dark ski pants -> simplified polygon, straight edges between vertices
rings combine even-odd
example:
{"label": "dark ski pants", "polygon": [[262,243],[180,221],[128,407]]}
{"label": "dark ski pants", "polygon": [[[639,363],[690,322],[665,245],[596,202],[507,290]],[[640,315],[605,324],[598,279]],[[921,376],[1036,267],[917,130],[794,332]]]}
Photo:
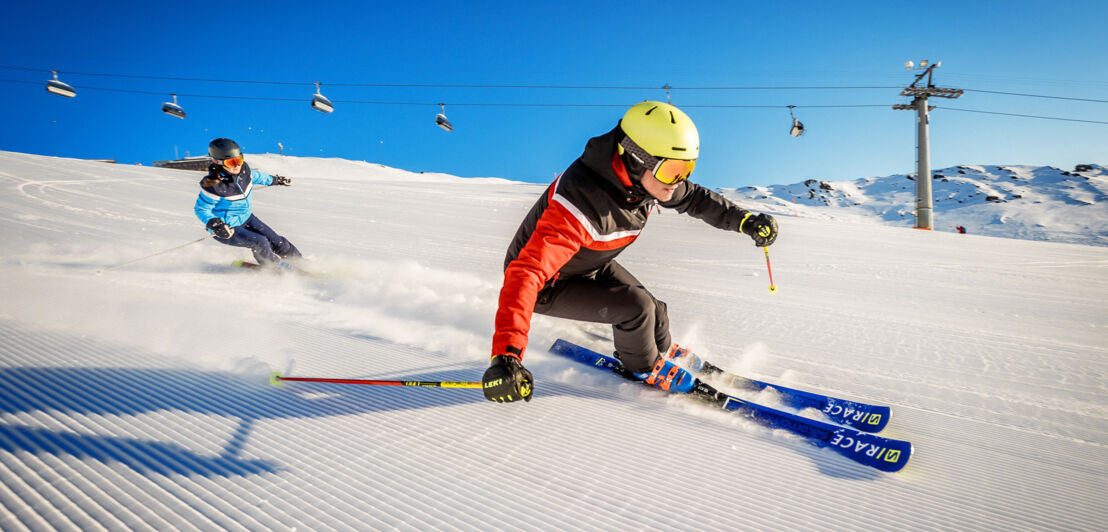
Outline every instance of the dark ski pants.
{"label": "dark ski pants", "polygon": [[593,274],[560,278],[539,292],[534,312],[550,316],[583,321],[612,324],[616,355],[628,370],[634,372],[648,372],[656,362],[659,354],[669,349],[671,341],[666,303],[657,300],[632,274],[612,260]]}
{"label": "dark ski pants", "polygon": [[234,228],[234,234],[228,239],[214,238],[218,242],[233,246],[250,248],[258,264],[278,263],[287,258],[299,258],[301,254],[293,244],[285,238],[279,235],[254,215],[251,215],[243,225]]}

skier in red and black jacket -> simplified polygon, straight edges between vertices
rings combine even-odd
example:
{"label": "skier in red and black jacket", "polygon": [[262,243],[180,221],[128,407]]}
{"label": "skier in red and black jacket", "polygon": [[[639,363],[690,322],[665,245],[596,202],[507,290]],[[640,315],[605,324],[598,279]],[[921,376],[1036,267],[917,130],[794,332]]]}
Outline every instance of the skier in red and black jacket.
{"label": "skier in red and black jacket", "polygon": [[495,320],[491,362],[483,377],[484,394],[490,401],[507,402],[531,398],[534,377],[522,364],[533,313],[577,320],[612,324],[616,353],[628,375],[669,390],[686,391],[681,386],[692,387],[692,378],[672,380],[677,368],[666,356],[672,346],[666,307],[614,259],[635,240],[646,223],[652,207],[658,205],[697,217],[718,228],[748,234],[758,246],[769,246],[777,237],[777,223],[770,215],[747,212],[716,193],[688,181],[699,153],[699,135],[691,119],[679,109],[667,103],[647,101],[631,107],[612,131],[589,140],[583,154],[543,193],[521,224],[506,254],[504,279]]}

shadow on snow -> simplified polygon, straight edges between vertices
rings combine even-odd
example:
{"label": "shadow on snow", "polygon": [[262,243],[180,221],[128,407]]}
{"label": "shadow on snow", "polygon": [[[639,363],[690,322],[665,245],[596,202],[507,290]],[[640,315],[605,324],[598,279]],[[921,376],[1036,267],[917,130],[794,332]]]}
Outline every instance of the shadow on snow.
{"label": "shadow on snow", "polygon": [[[272,387],[240,375],[184,369],[154,369],[87,367],[11,367],[0,369],[0,414],[30,414],[36,417],[47,411],[77,416],[124,416],[154,413],[181,412],[237,419],[238,423],[218,453],[198,452],[170,442],[86,433],[96,421],[82,420],[79,431],[37,427],[27,423],[0,423],[0,451],[25,451],[36,454],[67,455],[123,464],[143,474],[189,474],[205,476],[241,476],[280,471],[278,463],[239,457],[257,421],[271,419],[314,418],[444,406],[485,401],[479,390],[418,391],[418,400],[412,400],[411,392],[391,387],[304,383],[289,383]],[[448,372],[423,376],[428,380],[463,380],[477,370]]]}

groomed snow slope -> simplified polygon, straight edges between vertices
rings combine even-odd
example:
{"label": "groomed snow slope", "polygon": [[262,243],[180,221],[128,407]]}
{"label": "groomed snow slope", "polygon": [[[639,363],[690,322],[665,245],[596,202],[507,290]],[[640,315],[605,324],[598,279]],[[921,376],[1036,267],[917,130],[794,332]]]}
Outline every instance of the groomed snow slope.
{"label": "groomed snow slope", "polygon": [[[420,174],[347,161],[248,156],[257,169],[294,176],[293,186],[256,189],[255,213],[312,257],[320,278],[247,271],[228,266],[249,252],[207,241],[97,275],[98,270],[195,240],[206,234],[191,212],[200,174],[0,152],[0,529],[348,530],[393,529],[527,530],[662,529],[695,530],[1108,530],[1108,249],[780,216],[781,236],[771,250],[777,294],[768,293],[764,255],[746,238],[667,211],[656,214],[639,241],[619,259],[670,307],[676,338],[717,364],[752,377],[894,407],[885,435],[914,442],[916,454],[903,472],[883,475],[780,432],[583,367],[544,352],[558,336],[607,352],[603,328],[537,316],[525,362],[538,379],[535,399],[527,404],[490,404],[476,390],[292,384],[267,386],[271,368],[302,376],[478,380],[486,364],[505,246],[543,186]],[[741,395],[774,406],[772,392]]]}

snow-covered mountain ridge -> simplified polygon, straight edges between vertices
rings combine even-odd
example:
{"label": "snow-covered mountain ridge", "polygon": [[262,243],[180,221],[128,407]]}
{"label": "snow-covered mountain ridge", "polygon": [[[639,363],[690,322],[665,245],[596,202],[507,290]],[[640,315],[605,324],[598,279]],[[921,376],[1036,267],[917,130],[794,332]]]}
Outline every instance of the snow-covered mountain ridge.
{"label": "snow-covered mountain ridge", "polygon": [[[934,230],[951,232],[958,226],[964,227],[968,233],[1002,237],[1099,245],[1108,245],[1108,169],[1101,165],[1086,164],[1069,171],[1050,166],[980,165],[962,165],[933,171]],[[810,179],[795,184],[748,187],[723,190],[729,197],[743,203],[756,202],[769,212],[826,219],[878,221],[895,226],[914,226],[915,200],[915,174],[897,174],[883,177],[871,177],[845,181],[829,181]]]}

